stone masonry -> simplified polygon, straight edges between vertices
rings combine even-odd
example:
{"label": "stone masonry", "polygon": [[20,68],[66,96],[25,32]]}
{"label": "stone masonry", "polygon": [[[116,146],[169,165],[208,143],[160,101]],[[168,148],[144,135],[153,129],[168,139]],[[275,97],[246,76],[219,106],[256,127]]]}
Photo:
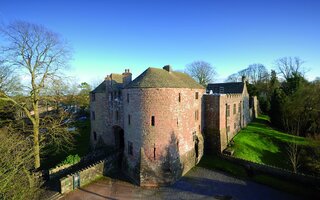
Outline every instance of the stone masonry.
{"label": "stone masonry", "polygon": [[[244,84],[231,94],[219,93],[209,94],[210,92],[207,87],[207,95],[205,89],[186,74],[172,71],[171,66],[166,66],[162,69],[149,68],[134,80],[131,80],[131,73],[127,68],[123,74],[110,74],[91,94],[90,102],[91,120],[91,143],[93,148],[104,148],[113,147],[118,149],[121,153],[121,171],[130,177],[132,181],[141,186],[155,186],[173,183],[199,162],[203,154],[205,144],[211,152],[221,152],[227,145],[237,132],[249,122],[249,97]],[[228,86],[225,91],[228,92]]]}

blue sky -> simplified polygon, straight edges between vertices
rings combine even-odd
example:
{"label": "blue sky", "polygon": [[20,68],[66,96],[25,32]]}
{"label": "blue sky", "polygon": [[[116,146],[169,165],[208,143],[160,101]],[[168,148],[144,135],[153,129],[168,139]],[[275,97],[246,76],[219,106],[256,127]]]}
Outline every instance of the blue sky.
{"label": "blue sky", "polygon": [[188,1],[168,0],[150,0],[146,1],[136,0],[129,1],[119,0],[70,0],[32,1],[0,0],[0,22],[8,23],[14,20],[23,20],[43,25],[52,30],[59,33],[69,42],[73,49],[72,69],[67,73],[77,77],[78,81],[95,82],[102,81],[105,76],[113,72],[120,73],[129,67],[135,77],[148,67],[161,67],[169,63],[175,70],[183,70],[186,64],[196,60],[203,60],[212,64],[218,73],[217,81],[221,81],[229,75],[245,68],[250,64],[261,63],[272,69],[275,59],[285,56],[297,56],[306,61],[305,66],[309,71],[306,77],[313,79],[320,75],[320,1],[316,0],[251,0],[222,0],[218,1],[212,0],[205,1],[201,0]]}

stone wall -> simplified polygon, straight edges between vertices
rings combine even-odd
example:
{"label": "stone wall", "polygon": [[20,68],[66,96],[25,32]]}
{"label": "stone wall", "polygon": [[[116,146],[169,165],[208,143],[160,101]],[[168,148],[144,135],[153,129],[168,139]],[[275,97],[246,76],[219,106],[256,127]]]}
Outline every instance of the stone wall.
{"label": "stone wall", "polygon": [[74,173],[66,175],[66,176],[61,178],[60,181],[60,192],[63,194],[71,191],[75,189],[75,187],[76,183],[74,181],[77,176],[80,180],[80,185],[78,186],[82,187],[95,180],[105,175],[111,171],[114,167],[117,167],[117,164],[118,154],[113,154],[107,158],[94,163],[91,165]]}
{"label": "stone wall", "polygon": [[[107,111],[107,98],[106,93],[95,93],[95,99],[93,100],[91,94],[90,103],[90,110],[91,130],[90,139],[92,148],[95,148],[98,143],[105,144],[105,145],[109,145],[113,144],[109,137],[107,137],[107,132],[105,120]],[[94,132],[96,133],[96,137],[94,137]],[[95,116],[93,118],[93,111]]]}
{"label": "stone wall", "polygon": [[260,164],[261,163],[256,163],[238,158],[222,154],[221,153],[220,157],[231,162],[243,167],[247,170],[248,174],[266,174],[279,178],[289,181],[295,182],[299,182],[303,184],[305,184],[316,187],[320,188],[320,177],[313,176],[300,173],[294,173],[291,171],[273,166]]}
{"label": "stone wall", "polygon": [[248,96],[246,92],[242,94],[208,94],[204,95],[204,99],[205,129],[205,148],[208,153],[219,153],[223,151],[227,146],[234,136],[239,132],[241,128],[245,127],[250,121],[249,101]]}
{"label": "stone wall", "polygon": [[53,179],[60,176],[60,175],[64,173],[65,169],[70,168],[68,167],[72,166],[72,164],[63,164],[65,165],[58,166],[54,168],[49,169],[49,179]]}
{"label": "stone wall", "polygon": [[[145,163],[150,163],[150,167],[155,173],[169,166],[168,162],[172,164],[177,157],[179,158],[190,151],[195,151],[195,143],[198,143],[198,157],[201,158],[203,145],[201,146],[199,143],[203,141],[201,133],[202,125],[202,95],[205,90],[201,89],[169,88],[146,88],[142,89],[123,89],[123,96],[126,98],[129,94],[129,103],[125,98],[124,103],[124,120],[125,146],[124,155],[125,153],[129,172],[137,166],[146,166]],[[143,171],[149,171],[141,169],[140,179],[145,183],[144,175]],[[152,116],[154,116],[154,125],[152,125]],[[132,145],[132,150],[129,149],[129,144]],[[198,92],[198,99],[196,99],[196,92]],[[141,159],[141,153],[145,157]],[[140,160],[144,160],[144,163],[140,163]],[[145,177],[149,176],[146,172]],[[128,152],[131,151],[132,155]]]}

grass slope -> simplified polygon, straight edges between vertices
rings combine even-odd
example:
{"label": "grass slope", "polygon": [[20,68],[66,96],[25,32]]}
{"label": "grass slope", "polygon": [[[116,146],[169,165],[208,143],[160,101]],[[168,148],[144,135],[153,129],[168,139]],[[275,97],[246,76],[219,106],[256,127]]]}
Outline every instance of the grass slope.
{"label": "grass slope", "polygon": [[268,116],[260,116],[252,122],[245,128],[238,133],[234,138],[234,146],[230,147],[234,149],[234,156],[239,158],[262,164],[266,164],[289,169],[291,168],[287,158],[287,143],[295,143],[299,145],[312,146],[317,145],[316,143],[308,139],[284,133],[273,128],[271,126]]}

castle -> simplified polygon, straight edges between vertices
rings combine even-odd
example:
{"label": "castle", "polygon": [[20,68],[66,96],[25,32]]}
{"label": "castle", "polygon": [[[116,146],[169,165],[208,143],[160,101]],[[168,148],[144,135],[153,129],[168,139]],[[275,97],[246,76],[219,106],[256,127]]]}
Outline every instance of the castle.
{"label": "castle", "polygon": [[149,68],[132,81],[132,73],[127,68],[123,74],[109,74],[102,83],[90,93],[91,137],[92,148],[101,148],[114,147],[120,152],[121,170],[137,184],[141,186],[156,186],[172,183],[186,173],[201,160],[205,147],[208,152],[220,152],[224,150],[234,135],[250,121],[253,112],[249,107],[249,96],[244,82],[236,83],[209,84],[207,89],[200,85],[185,73],[172,71],[171,66],[167,65],[162,68]]}

